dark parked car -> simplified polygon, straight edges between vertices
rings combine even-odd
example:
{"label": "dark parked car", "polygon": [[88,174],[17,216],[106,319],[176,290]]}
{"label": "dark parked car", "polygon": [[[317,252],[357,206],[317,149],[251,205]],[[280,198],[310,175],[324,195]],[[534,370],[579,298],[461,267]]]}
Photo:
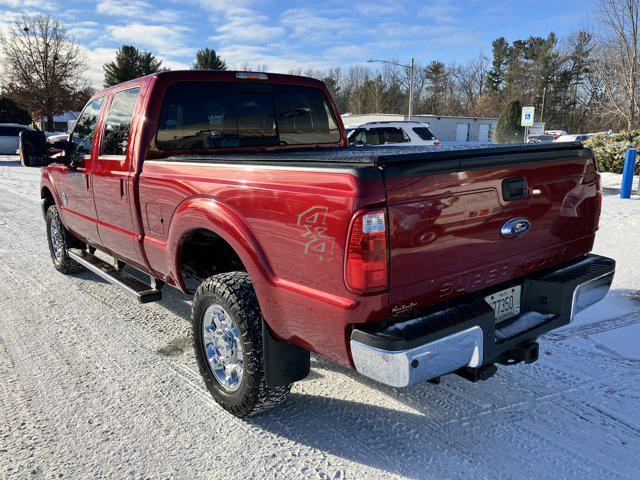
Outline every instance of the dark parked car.
{"label": "dark parked car", "polygon": [[33,131],[34,129],[26,125],[7,123],[2,123],[0,126],[0,154],[16,154],[19,147],[19,133],[26,130]]}

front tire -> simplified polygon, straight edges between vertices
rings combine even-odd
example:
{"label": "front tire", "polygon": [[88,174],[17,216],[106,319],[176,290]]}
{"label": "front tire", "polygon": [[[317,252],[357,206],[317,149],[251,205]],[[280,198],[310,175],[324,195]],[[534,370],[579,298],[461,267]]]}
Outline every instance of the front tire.
{"label": "front tire", "polygon": [[199,286],[194,297],[192,307],[192,323],[194,335],[194,347],[199,368],[207,388],[215,400],[226,410],[238,417],[252,416],[273,408],[288,397],[291,386],[269,387],[265,380],[262,335],[262,317],[254,290],[247,272],[230,272],[210,277]]}
{"label": "front tire", "polygon": [[51,205],[47,210],[45,219],[46,223],[48,243],[51,256],[54,266],[58,271],[64,274],[71,274],[81,272],[85,268],[73,260],[68,255],[68,249],[71,248],[74,240],[66,230],[60,218],[58,210],[55,205]]}

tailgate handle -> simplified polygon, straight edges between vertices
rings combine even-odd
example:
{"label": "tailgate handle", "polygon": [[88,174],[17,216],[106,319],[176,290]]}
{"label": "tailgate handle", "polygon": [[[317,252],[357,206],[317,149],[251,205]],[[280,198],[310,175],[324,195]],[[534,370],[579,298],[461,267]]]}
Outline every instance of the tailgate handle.
{"label": "tailgate handle", "polygon": [[519,178],[515,178],[507,179],[503,180],[502,185],[502,194],[505,201],[512,201],[521,199],[526,198],[528,193],[527,182],[523,176]]}

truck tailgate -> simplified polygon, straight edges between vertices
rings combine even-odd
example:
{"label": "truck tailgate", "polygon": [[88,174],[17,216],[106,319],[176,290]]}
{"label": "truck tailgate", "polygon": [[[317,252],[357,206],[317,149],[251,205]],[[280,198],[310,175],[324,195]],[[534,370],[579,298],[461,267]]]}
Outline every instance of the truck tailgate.
{"label": "truck tailgate", "polygon": [[[588,253],[592,248],[599,210],[597,178],[593,157],[589,150],[574,144],[553,148],[547,146],[539,150],[517,147],[467,152],[448,152],[440,157],[387,162],[380,165],[384,173],[389,218],[391,307],[396,313],[487,288]],[[513,230],[513,223],[521,224]]]}

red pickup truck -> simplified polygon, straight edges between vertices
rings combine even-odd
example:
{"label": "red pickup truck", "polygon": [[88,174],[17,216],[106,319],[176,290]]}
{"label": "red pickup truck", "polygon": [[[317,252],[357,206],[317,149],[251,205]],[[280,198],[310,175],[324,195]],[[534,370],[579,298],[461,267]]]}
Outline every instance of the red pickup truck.
{"label": "red pickup truck", "polygon": [[348,147],[340,116],[323,82],[308,78],[259,72],[160,72],[100,91],[88,102],[68,139],[48,145],[40,132],[24,132],[21,137],[22,163],[42,168],[41,197],[53,265],[66,275],[87,268],[145,302],[160,300],[165,283],[193,296],[192,315],[195,352],[207,389],[224,408],[238,416],[254,415],[283,401],[293,383],[309,374],[310,352],[318,353],[388,386],[404,387],[454,372],[472,381],[489,379],[499,365],[538,360],[538,336],[569,323],[576,313],[604,297],[612,283],[615,261],[590,254],[602,205],[599,178],[591,152],[574,143],[447,150],[443,147]]}

